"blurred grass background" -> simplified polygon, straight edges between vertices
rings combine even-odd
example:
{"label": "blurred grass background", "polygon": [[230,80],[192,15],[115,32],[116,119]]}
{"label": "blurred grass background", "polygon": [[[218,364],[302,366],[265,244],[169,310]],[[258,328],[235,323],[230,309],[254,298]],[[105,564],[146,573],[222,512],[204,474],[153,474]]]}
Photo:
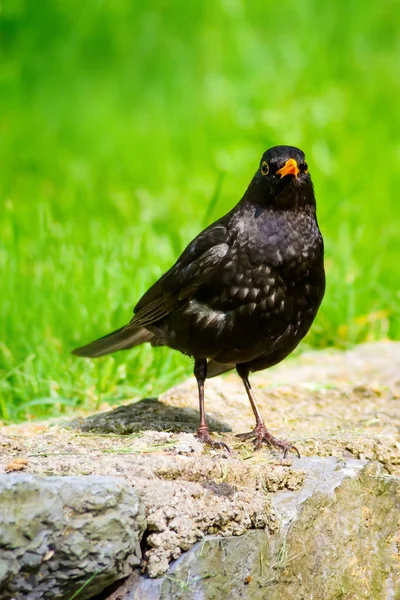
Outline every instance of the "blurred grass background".
{"label": "blurred grass background", "polygon": [[400,337],[398,268],[400,157],[399,119],[400,75],[399,11],[397,2],[288,0],[283,4],[256,0],[220,0],[200,2],[161,0],[140,3],[127,0],[0,0],[0,269],[1,275],[0,416],[4,421],[66,413],[76,407],[96,409],[104,402],[157,393],[191,373],[191,360],[170,350],[143,348],[94,361],[78,359],[69,354],[71,349],[127,322],[136,301],[151,283],[162,274],[201,227],[222,215],[239,200],[267,147],[277,144],[299,145],[306,152],[316,189],[320,225],[326,241],[327,295],[311,333],[301,347],[345,346],[368,340]]}

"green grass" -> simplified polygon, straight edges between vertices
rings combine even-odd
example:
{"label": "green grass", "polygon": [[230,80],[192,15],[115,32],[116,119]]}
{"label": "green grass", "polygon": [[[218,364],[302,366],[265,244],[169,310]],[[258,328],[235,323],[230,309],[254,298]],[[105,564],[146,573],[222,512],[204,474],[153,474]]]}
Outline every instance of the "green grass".
{"label": "green grass", "polygon": [[399,13],[397,3],[288,1],[284,5],[273,2],[229,0],[194,2],[156,0],[152,2],[52,0],[3,0],[0,4],[0,270],[1,274],[0,417],[5,421],[67,413],[80,405],[93,410],[103,402],[157,393],[191,373],[191,361],[171,350],[142,348],[92,362],[70,356],[71,349],[125,323],[140,295],[171,263],[202,226],[223,214],[238,200],[257,167],[260,155],[268,147],[279,143],[298,145],[306,151],[316,190],[320,223],[326,242],[328,291],[307,346],[342,346],[373,339],[400,337],[398,260],[400,164],[399,126],[400,68]]}

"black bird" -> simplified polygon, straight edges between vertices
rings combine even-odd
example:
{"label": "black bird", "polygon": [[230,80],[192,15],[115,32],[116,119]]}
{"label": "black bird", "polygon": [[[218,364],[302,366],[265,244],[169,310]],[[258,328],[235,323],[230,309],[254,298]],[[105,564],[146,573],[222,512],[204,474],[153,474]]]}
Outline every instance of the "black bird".
{"label": "black bird", "polygon": [[267,429],[259,412],[249,380],[249,373],[277,364],[293,351],[308,331],[316,315],[324,294],[325,282],[323,259],[323,241],[316,218],[316,205],[312,183],[304,153],[296,147],[276,146],[264,152],[258,169],[242,199],[230,212],[201,232],[186,248],[176,262],[143,296],[134,309],[134,316],[127,325],[83,347],[73,350],[77,356],[97,357],[148,342],[155,346],[166,345],[194,358],[194,374],[198,383],[200,419],[197,435],[199,439],[215,447],[227,446],[213,442],[205,419],[204,386],[206,379],[235,368],[243,382],[256,420],[255,429],[250,433],[240,435],[242,439],[255,438],[257,450],[264,443],[283,449],[285,456],[289,450],[299,451],[290,443],[276,439]]}

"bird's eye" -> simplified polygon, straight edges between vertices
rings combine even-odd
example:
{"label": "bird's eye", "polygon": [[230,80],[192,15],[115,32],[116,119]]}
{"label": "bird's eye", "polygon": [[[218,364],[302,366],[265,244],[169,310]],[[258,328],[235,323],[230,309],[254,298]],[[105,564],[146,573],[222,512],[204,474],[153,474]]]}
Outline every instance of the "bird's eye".
{"label": "bird's eye", "polygon": [[262,175],[267,175],[269,172],[269,166],[267,162],[265,161],[263,161],[261,165],[261,171]]}
{"label": "bird's eye", "polygon": [[308,173],[308,165],[305,161],[304,163],[301,163],[300,168],[301,171],[306,174]]}

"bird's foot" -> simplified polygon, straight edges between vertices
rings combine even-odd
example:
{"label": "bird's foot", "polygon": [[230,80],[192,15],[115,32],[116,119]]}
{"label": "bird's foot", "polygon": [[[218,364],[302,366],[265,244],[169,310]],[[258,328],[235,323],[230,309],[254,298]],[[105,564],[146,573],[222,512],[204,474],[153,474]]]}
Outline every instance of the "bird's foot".
{"label": "bird's foot", "polygon": [[297,448],[293,445],[286,441],[275,438],[267,429],[264,423],[256,425],[254,430],[248,433],[238,434],[236,435],[239,439],[244,440],[255,438],[255,450],[259,450],[264,442],[271,447],[275,447],[283,451],[283,458],[287,458],[286,457],[289,451],[296,453],[300,459],[300,454]]}
{"label": "bird's foot", "polygon": [[210,446],[215,449],[221,449],[225,450],[229,453],[232,453],[229,447],[226,443],[222,442],[215,441],[211,438],[208,427],[199,427],[197,431],[196,436],[199,440],[201,442]]}

